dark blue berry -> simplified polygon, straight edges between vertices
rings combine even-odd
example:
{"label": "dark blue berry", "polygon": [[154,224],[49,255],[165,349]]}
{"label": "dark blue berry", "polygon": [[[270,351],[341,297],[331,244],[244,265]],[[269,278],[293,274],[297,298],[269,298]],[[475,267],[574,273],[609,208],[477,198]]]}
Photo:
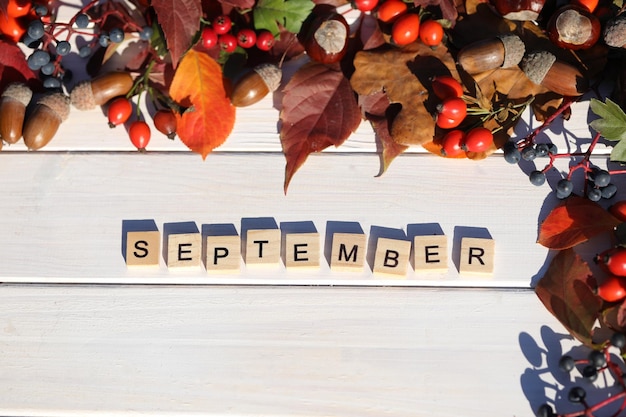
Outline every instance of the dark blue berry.
{"label": "dark blue berry", "polygon": [[49,10],[48,9],[45,5],[40,4],[36,4],[33,8],[36,14],[41,17],[48,15]]}
{"label": "dark blue berry", "polygon": [[47,77],[43,82],[43,84],[44,88],[51,89],[56,89],[61,87],[61,83],[59,79],[55,77]]}
{"label": "dark blue berry", "polygon": [[530,183],[536,186],[540,186],[544,184],[546,180],[546,178],[545,173],[541,171],[535,170],[530,173],[529,177]]}
{"label": "dark blue berry", "polygon": [[56,46],[56,53],[60,56],[64,56],[68,54],[71,50],[71,44],[67,41],[59,41]]}
{"label": "dark blue berry", "polygon": [[105,33],[101,33],[98,42],[99,40],[99,45],[102,47],[108,47],[108,46],[110,42],[109,36]]}
{"label": "dark blue berry", "polygon": [[550,405],[546,404],[542,404],[538,409],[536,413],[537,417],[554,417],[555,415],[554,411]]}
{"label": "dark blue berry", "polygon": [[82,46],[79,50],[78,53],[80,57],[85,58],[89,57],[91,55],[92,51],[91,47],[87,45],[84,45],[86,46]]}
{"label": "dark blue berry", "polygon": [[582,402],[585,398],[586,394],[585,390],[581,387],[577,386],[571,388],[568,394],[568,398],[570,402],[578,403]]}
{"label": "dark blue berry", "polygon": [[143,27],[139,35],[141,40],[149,40],[152,38],[153,34],[153,28],[149,26],[144,26],[146,27]]}
{"label": "dark blue berry", "polygon": [[597,350],[593,350],[589,353],[588,357],[589,363],[597,369],[600,369],[602,368],[607,364],[605,354],[601,351]]}
{"label": "dark blue berry", "polygon": [[504,145],[503,149],[503,153],[505,161],[512,164],[517,164],[521,158],[521,154],[517,146],[514,142],[509,141]]}
{"label": "dark blue berry", "polygon": [[537,154],[534,148],[530,146],[527,147],[521,150],[521,157],[526,161],[533,161],[537,156]]}
{"label": "dark blue berry", "polygon": [[50,55],[46,51],[40,50],[36,50],[28,57],[27,62],[28,67],[33,70],[38,70],[45,65],[50,62]]}
{"label": "dark blue berry", "polygon": [[626,346],[626,335],[622,333],[614,333],[611,337],[610,341],[612,345],[620,349]]}
{"label": "dark blue berry", "polygon": [[119,43],[123,41],[124,39],[124,33],[122,29],[120,28],[114,28],[112,29],[111,29],[108,35],[111,42],[115,43]]}
{"label": "dark blue berry", "polygon": [[608,171],[604,170],[593,170],[589,175],[589,179],[594,182],[595,185],[599,187],[603,187],[609,184],[610,182],[610,175]]}
{"label": "dark blue berry", "polygon": [[552,143],[548,144],[548,153],[552,155],[554,155],[558,154],[558,149],[557,145],[556,145]]}
{"label": "dark blue berry", "polygon": [[90,23],[90,19],[88,15],[83,13],[76,16],[75,23],[77,27],[83,29],[88,27]]}
{"label": "dark blue berry", "polygon": [[602,198],[607,199],[609,199],[613,197],[617,192],[617,185],[611,183],[606,186],[601,188],[601,192]]}
{"label": "dark blue berry", "polygon": [[33,39],[37,40],[42,38],[45,32],[44,26],[42,22],[38,20],[33,20],[29,25],[27,31],[28,36]]}
{"label": "dark blue berry", "polygon": [[535,149],[538,157],[543,157],[547,156],[549,152],[549,148],[548,144],[539,144],[537,145],[536,145]]}
{"label": "dark blue berry", "polygon": [[563,355],[559,361],[559,369],[560,369],[565,372],[569,372],[573,370],[575,366],[575,361],[572,357],[568,355]]}
{"label": "dark blue berry", "polygon": [[28,47],[32,49],[34,49],[38,48],[41,43],[41,39],[34,39],[31,37],[26,33],[23,37],[22,39],[22,43]]}
{"label": "dark blue berry", "polygon": [[601,190],[597,188],[593,188],[589,187],[586,194],[588,199],[592,201],[596,202],[601,200],[602,196]]}
{"label": "dark blue berry", "polygon": [[572,194],[573,188],[573,183],[569,180],[565,178],[560,180],[557,184],[556,189],[557,193],[564,198]]}
{"label": "dark blue berry", "polygon": [[41,73],[45,75],[52,75],[54,72],[56,68],[56,67],[55,63],[51,62],[50,62],[45,65],[41,67]]}
{"label": "dark blue berry", "polygon": [[592,365],[588,365],[583,368],[581,373],[583,377],[593,382],[593,381],[597,380],[598,374],[596,367]]}

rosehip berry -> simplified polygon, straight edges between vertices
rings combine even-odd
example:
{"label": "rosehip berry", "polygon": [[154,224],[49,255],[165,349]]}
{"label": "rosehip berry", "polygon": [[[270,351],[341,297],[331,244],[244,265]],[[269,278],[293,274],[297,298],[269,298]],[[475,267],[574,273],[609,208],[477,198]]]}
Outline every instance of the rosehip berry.
{"label": "rosehip berry", "polygon": [[419,31],[419,37],[422,42],[426,45],[431,47],[438,46],[442,42],[444,35],[444,30],[440,22],[433,20],[427,20],[421,23]]}
{"label": "rosehip berry", "polygon": [[420,24],[420,20],[418,15],[413,13],[407,13],[397,18],[394,22],[392,28],[391,36],[393,43],[399,46],[405,46],[417,40],[419,36]]}
{"label": "rosehip berry", "polygon": [[467,152],[483,152],[489,149],[493,145],[494,141],[492,132],[488,129],[483,127],[476,127],[467,132],[463,146]]}
{"label": "rosehip berry", "polygon": [[214,31],[219,35],[225,34],[229,32],[232,26],[232,22],[229,16],[225,15],[220,15],[215,18],[212,22],[212,26]]}
{"label": "rosehip berry", "polygon": [[354,0],[353,5],[353,7],[357,9],[362,12],[368,12],[374,9],[378,4],[378,0]]}
{"label": "rosehip berry", "polygon": [[626,248],[619,247],[605,255],[601,261],[607,269],[609,273],[619,276],[626,276]]}
{"label": "rosehip berry", "polygon": [[458,97],[453,97],[443,100],[437,107],[437,111],[439,116],[446,117],[450,119],[458,120],[459,124],[466,116],[467,112],[467,105],[463,99]]}
{"label": "rosehip berry", "polygon": [[151,134],[150,128],[146,122],[142,121],[135,121],[130,125],[129,130],[129,137],[133,145],[140,151],[144,151],[150,140]]}
{"label": "rosehip berry", "polygon": [[626,200],[616,202],[609,207],[609,212],[615,217],[619,220],[623,222],[626,222]]}
{"label": "rosehip berry", "polygon": [[237,38],[233,35],[229,33],[225,33],[227,34],[219,35],[218,40],[220,47],[224,52],[231,53],[235,51],[237,47]]}
{"label": "rosehip berry", "polygon": [[456,130],[449,131],[443,138],[441,143],[442,147],[441,151],[443,156],[450,157],[454,157],[462,154],[465,152],[461,145],[464,141],[465,135],[463,131],[458,129],[454,129]]}
{"label": "rosehip berry", "polygon": [[439,99],[443,100],[454,97],[463,97],[463,88],[459,81],[457,81],[454,77],[446,75],[441,76],[437,76],[432,79],[432,88],[433,92]]}
{"label": "rosehip berry", "polygon": [[377,11],[377,18],[381,21],[387,23],[391,23],[393,20],[407,11],[408,7],[406,3],[400,0],[385,0],[380,6]]}
{"label": "rosehip berry", "polygon": [[118,97],[111,102],[108,108],[108,123],[110,128],[114,128],[119,125],[125,123],[129,119],[132,112],[132,104],[130,100],[124,97]]}
{"label": "rosehip berry", "polygon": [[202,46],[207,49],[211,49],[218,45],[218,36],[216,32],[212,28],[207,26],[203,28],[201,34],[201,38]]}
{"label": "rosehip berry", "polygon": [[626,277],[622,277],[613,275],[609,275],[596,289],[596,293],[599,297],[608,302],[616,302],[626,298]]}
{"label": "rosehip berry", "polygon": [[437,115],[436,120],[436,125],[439,127],[443,129],[452,129],[458,127],[461,122],[460,120],[450,118],[439,115]]}
{"label": "rosehip berry", "polygon": [[245,49],[248,49],[256,45],[257,36],[255,31],[249,28],[242,28],[237,34],[237,42],[239,46]]}
{"label": "rosehip berry", "polygon": [[174,114],[171,110],[163,109],[156,112],[153,118],[154,125],[157,130],[165,135],[170,139],[174,139],[176,135],[177,127],[177,122],[176,118]]}
{"label": "rosehip berry", "polygon": [[275,43],[275,39],[274,35],[270,32],[266,30],[261,30],[257,35],[256,45],[259,50],[264,51],[269,51],[273,47]]}

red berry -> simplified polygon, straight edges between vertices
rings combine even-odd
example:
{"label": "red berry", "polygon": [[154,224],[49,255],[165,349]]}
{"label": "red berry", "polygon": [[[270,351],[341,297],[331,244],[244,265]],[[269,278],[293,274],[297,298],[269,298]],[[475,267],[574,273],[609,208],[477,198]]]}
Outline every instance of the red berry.
{"label": "red berry", "polygon": [[23,21],[23,18],[6,17],[0,14],[0,34],[2,34],[10,40],[14,42],[18,42],[27,31],[27,23]]}
{"label": "red berry", "polygon": [[420,19],[418,15],[413,13],[407,13],[397,18],[393,24],[392,31],[392,41],[399,46],[405,46],[417,40],[419,36]]}
{"label": "red berry", "polygon": [[609,212],[615,217],[619,220],[623,222],[626,222],[626,200],[622,200],[612,204],[609,208]]}
{"label": "red berry", "polygon": [[374,9],[377,5],[378,4],[378,0],[354,0],[353,6],[357,9],[362,12],[368,12]]}
{"label": "red berry", "polygon": [[439,116],[445,117],[459,121],[459,123],[464,119],[467,113],[467,105],[463,99],[459,97],[451,97],[442,101],[437,107],[437,111]]}
{"label": "red berry", "polygon": [[218,45],[218,36],[216,32],[212,28],[207,26],[208,27],[204,27],[201,33],[201,39],[203,47],[207,49],[210,49]]}
{"label": "red berry", "polygon": [[133,109],[132,104],[130,100],[124,97],[118,97],[111,102],[108,108],[107,114],[108,114],[109,127],[113,128],[124,123],[129,119]]}
{"label": "red berry", "polygon": [[381,21],[386,23],[390,23],[396,18],[407,11],[408,7],[406,3],[400,0],[385,0],[380,6],[377,11],[377,18]]}
{"label": "red berry", "polygon": [[26,16],[31,11],[32,7],[32,2],[29,0],[9,0],[7,7],[7,13],[8,17],[19,17]]}
{"label": "red berry", "polygon": [[626,276],[626,248],[621,247],[611,251],[607,254],[601,260],[609,273],[619,276]]}
{"label": "red berry", "polygon": [[443,138],[441,143],[442,147],[441,151],[443,156],[449,157],[453,157],[461,155],[465,152],[461,145],[462,145],[465,135],[463,131],[458,129],[456,129],[447,133]]}
{"label": "red berry", "polygon": [[218,41],[221,49],[227,53],[231,53],[235,51],[237,47],[237,38],[233,35],[229,33],[228,33],[221,35],[218,37]]}
{"label": "red berry", "polygon": [[225,15],[220,15],[215,18],[212,22],[212,26],[214,31],[219,35],[225,34],[229,32],[232,26],[232,22],[229,16]]}
{"label": "red berry", "polygon": [[432,20],[427,20],[422,22],[420,26],[419,33],[420,40],[427,46],[435,46],[439,45],[442,41],[444,36],[444,31],[442,25],[438,21]]}
{"label": "red berry", "polygon": [[463,144],[464,149],[469,152],[483,152],[487,150],[492,146],[494,142],[492,133],[489,129],[482,127],[477,127],[470,130],[466,135],[465,140]]}
{"label": "red berry", "polygon": [[132,143],[139,151],[144,151],[150,140],[151,134],[150,128],[146,122],[142,121],[135,121],[130,125],[129,130],[129,137]]}
{"label": "red berry", "polygon": [[451,76],[445,75],[434,77],[432,81],[432,88],[434,93],[439,99],[444,100],[453,97],[463,97],[463,88],[459,81]]}
{"label": "red berry", "polygon": [[270,32],[266,30],[261,30],[257,35],[256,45],[259,50],[265,51],[269,51],[273,47],[275,43],[275,39],[274,35]]}
{"label": "red berry", "polygon": [[242,28],[237,34],[237,39],[238,45],[243,48],[248,49],[256,45],[257,36],[255,31],[249,28]]}
{"label": "red berry", "polygon": [[461,122],[460,120],[454,119],[439,115],[437,115],[436,121],[436,125],[441,128],[444,129],[450,129],[458,127]]}
{"label": "red berry", "polygon": [[596,294],[605,301],[610,302],[616,302],[626,298],[626,277],[622,277],[613,275],[609,275],[603,281],[596,290]]}
{"label": "red berry", "polygon": [[174,139],[176,135],[177,126],[177,122],[176,118],[174,114],[171,110],[163,109],[156,112],[153,118],[154,125],[157,130],[165,135],[170,139]]}

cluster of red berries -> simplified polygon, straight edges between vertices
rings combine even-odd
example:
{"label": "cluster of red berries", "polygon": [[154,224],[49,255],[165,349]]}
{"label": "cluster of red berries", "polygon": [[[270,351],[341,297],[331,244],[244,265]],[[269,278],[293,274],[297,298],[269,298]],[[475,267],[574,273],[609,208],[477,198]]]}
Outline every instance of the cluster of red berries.
{"label": "cluster of red berries", "polygon": [[254,29],[247,27],[237,29],[228,15],[219,15],[205,25],[201,31],[201,42],[204,48],[211,49],[218,47],[223,51],[227,53],[234,53],[238,46],[244,49],[249,49],[255,47],[262,51],[268,51],[273,47],[276,40],[273,34],[269,30],[264,30],[255,31]]}
{"label": "cluster of red berries", "polygon": [[442,154],[447,157],[456,157],[467,152],[486,152],[493,144],[493,135],[491,131],[485,127],[479,126],[474,127],[466,131],[458,128],[465,119],[467,115],[467,103],[463,98],[464,94],[462,85],[452,76],[438,76],[433,78],[432,83],[432,90],[435,95],[441,102],[437,105],[436,124],[439,128],[448,130],[441,140],[440,144]]}
{"label": "cluster of red berries", "polygon": [[399,46],[404,46],[419,40],[427,46],[436,47],[443,41],[445,34],[442,24],[438,21],[430,18],[422,20],[419,8],[411,8],[408,3],[401,0],[385,0],[379,3],[379,0],[354,0],[353,7],[362,12],[373,12],[381,24],[390,27],[391,39],[392,43]]}

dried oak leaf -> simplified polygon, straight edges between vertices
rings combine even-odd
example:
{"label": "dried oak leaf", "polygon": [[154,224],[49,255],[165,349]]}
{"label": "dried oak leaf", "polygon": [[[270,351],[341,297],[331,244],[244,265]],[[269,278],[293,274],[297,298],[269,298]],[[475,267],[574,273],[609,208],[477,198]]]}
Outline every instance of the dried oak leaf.
{"label": "dried oak leaf", "polygon": [[284,189],[285,193],[294,174],[305,162],[309,154],[320,151],[332,145],[339,146],[356,130],[362,120],[355,96],[348,81],[339,69],[318,63],[311,62],[298,69],[285,87],[280,116],[280,136],[283,152],[287,160],[285,172]]}
{"label": "dried oak leaf", "polygon": [[402,49],[397,48],[385,50],[363,51],[357,53],[354,62],[355,70],[350,80],[353,90],[361,95],[369,95],[384,91],[391,103],[399,103],[402,107],[392,122],[390,132],[394,141],[401,145],[419,145],[432,141],[435,129],[435,123],[432,115],[435,110],[437,102],[433,99],[434,95],[429,94],[432,77],[439,75],[452,75],[458,78],[454,60],[443,45],[433,49],[421,43],[417,43]]}
{"label": "dried oak leaf", "polygon": [[563,325],[571,334],[586,345],[592,345],[593,327],[602,307],[602,302],[594,293],[590,284],[591,271],[588,264],[577,255],[573,249],[566,249],[558,253],[551,262],[545,274],[538,283],[535,289],[536,294],[544,305]]}
{"label": "dried oak leaf", "polygon": [[611,231],[621,222],[599,205],[586,198],[572,195],[551,211],[546,218],[540,225],[538,243],[548,248],[560,250],[570,248],[584,242],[597,235]]}
{"label": "dried oak leaf", "polygon": [[170,97],[186,110],[181,114],[177,114],[177,133],[182,142],[193,151],[202,155],[203,159],[215,148],[221,145],[230,134],[234,126],[235,118],[235,108],[231,103],[224,86],[222,70],[219,64],[205,53],[190,50],[185,55],[177,68],[171,83],[169,93]]}
{"label": "dried oak leaf", "polygon": [[183,55],[191,45],[195,34],[199,31],[202,14],[202,4],[201,0],[152,0],[151,4],[155,11],[157,16],[158,22],[164,33],[168,49],[170,53],[174,69]]}

